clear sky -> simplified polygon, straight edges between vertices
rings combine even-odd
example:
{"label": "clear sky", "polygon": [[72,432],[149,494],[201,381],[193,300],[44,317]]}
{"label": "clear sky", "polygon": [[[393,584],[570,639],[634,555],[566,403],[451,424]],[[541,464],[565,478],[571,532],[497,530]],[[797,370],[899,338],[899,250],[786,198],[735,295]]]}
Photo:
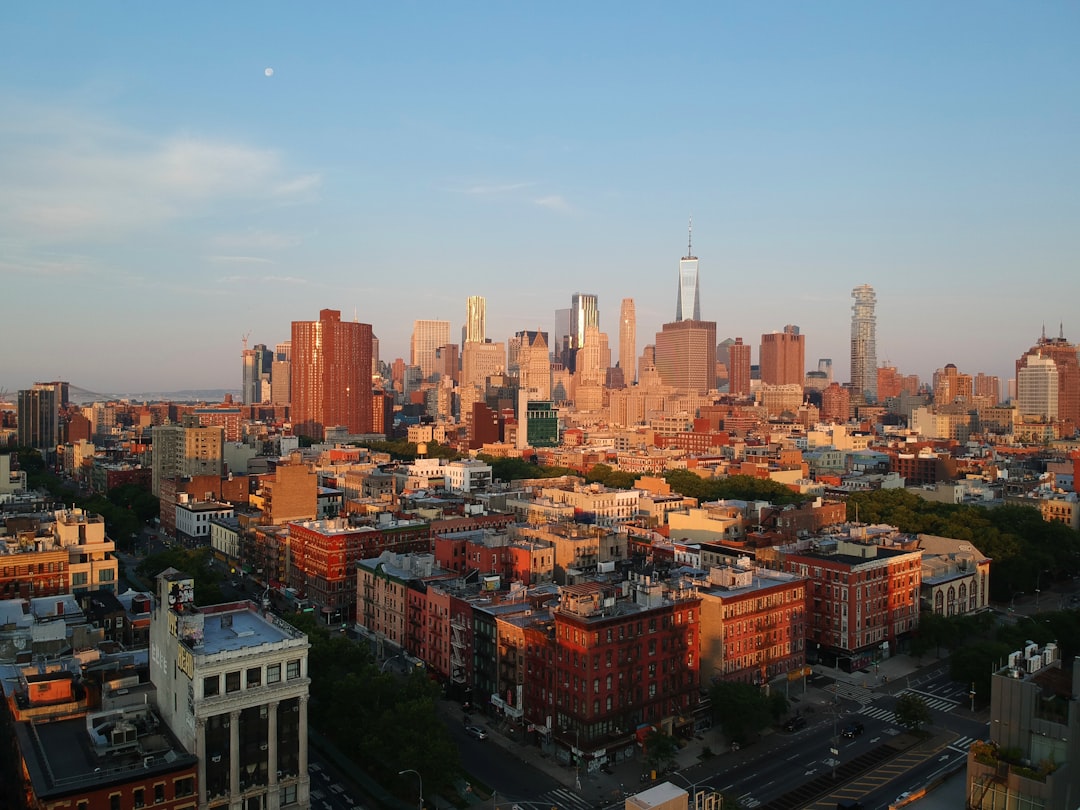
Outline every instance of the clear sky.
{"label": "clear sky", "polygon": [[519,329],[550,328],[575,291],[596,293],[615,356],[620,299],[636,299],[639,351],[675,312],[677,271],[692,214],[694,251],[701,259],[701,315],[717,322],[717,337],[741,336],[757,349],[761,334],[796,323],[807,336],[807,364],[833,357],[838,380],[847,381],[852,287],[869,282],[878,292],[878,357],[924,378],[946,363],[1010,378],[1015,360],[1043,330],[1080,342],[1080,2],[957,2],[451,3],[5,3],[0,6],[0,389],[60,378],[101,393],[240,386],[241,336],[270,345],[289,338],[290,323],[331,307],[374,326],[384,360],[406,357],[413,319],[444,318],[458,337],[468,295],[486,295],[489,337],[500,341]]}

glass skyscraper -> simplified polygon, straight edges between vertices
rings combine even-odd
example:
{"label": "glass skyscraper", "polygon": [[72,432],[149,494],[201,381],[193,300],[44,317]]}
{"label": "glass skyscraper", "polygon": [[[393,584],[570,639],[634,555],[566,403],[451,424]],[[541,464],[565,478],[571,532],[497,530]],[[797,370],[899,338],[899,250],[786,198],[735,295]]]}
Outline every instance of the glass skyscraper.
{"label": "glass skyscraper", "polygon": [[700,306],[698,258],[692,253],[692,222],[688,234],[688,246],[687,255],[682,258],[679,263],[679,277],[677,303],[675,321],[693,320],[697,321],[701,320]]}

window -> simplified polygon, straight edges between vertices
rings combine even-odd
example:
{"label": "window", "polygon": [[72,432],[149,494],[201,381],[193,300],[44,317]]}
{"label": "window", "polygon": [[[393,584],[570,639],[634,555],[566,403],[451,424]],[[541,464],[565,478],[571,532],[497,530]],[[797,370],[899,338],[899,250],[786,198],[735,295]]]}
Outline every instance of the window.
{"label": "window", "polygon": [[154,800],[155,804],[163,803],[165,800],[165,788],[164,783],[158,783],[154,785]]}
{"label": "window", "polygon": [[261,677],[262,671],[260,667],[253,668],[249,668],[246,672],[246,684],[248,688],[260,686],[261,682]]}
{"label": "window", "polygon": [[241,680],[240,675],[240,671],[231,671],[226,674],[226,693],[238,692],[240,689]]}
{"label": "window", "polygon": [[208,697],[217,696],[220,692],[220,680],[218,675],[208,676],[203,678],[203,696]]}
{"label": "window", "polygon": [[85,572],[76,572],[72,574],[71,584],[74,586],[86,586],[88,574]]}
{"label": "window", "polygon": [[99,572],[99,582],[106,582],[113,581],[115,577],[115,572],[111,569],[104,569]]}
{"label": "window", "polygon": [[194,795],[194,777],[184,777],[174,781],[174,797],[184,797]]}
{"label": "window", "polygon": [[296,679],[300,677],[300,662],[298,659],[287,662],[287,669],[286,676],[287,680]]}
{"label": "window", "polygon": [[281,679],[281,664],[272,664],[267,667],[267,676],[266,680],[268,684],[278,683]]}
{"label": "window", "polygon": [[280,789],[279,804],[282,805],[292,804],[297,802],[297,787],[294,785],[284,787]]}
{"label": "window", "polygon": [[119,793],[114,793],[109,796],[109,802],[110,810],[120,810],[121,806],[121,797]]}
{"label": "window", "polygon": [[133,802],[135,808],[141,808],[145,806],[144,788],[138,787],[133,790]]}

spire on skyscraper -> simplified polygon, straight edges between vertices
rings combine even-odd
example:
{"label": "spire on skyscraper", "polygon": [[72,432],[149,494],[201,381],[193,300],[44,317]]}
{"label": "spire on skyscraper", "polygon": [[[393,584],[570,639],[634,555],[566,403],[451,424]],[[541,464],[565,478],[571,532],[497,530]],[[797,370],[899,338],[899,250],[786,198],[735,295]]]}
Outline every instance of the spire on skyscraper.
{"label": "spire on skyscraper", "polygon": [[688,228],[688,248],[687,255],[680,260],[676,315],[674,321],[693,320],[701,320],[700,306],[698,266],[698,258],[692,254],[692,216]]}

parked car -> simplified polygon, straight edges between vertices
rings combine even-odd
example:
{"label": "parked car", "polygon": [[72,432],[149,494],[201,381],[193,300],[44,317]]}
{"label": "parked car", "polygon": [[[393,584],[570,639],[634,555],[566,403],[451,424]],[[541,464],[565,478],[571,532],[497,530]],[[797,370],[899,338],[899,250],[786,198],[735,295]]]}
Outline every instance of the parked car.
{"label": "parked car", "polygon": [[864,732],[864,725],[860,722],[851,722],[841,730],[841,735],[845,738],[854,738],[860,735]]}
{"label": "parked car", "polygon": [[471,736],[478,740],[483,740],[487,739],[487,732],[483,727],[474,725],[466,726],[466,732]]}
{"label": "parked car", "polygon": [[784,725],[784,730],[790,732],[797,731],[807,726],[807,720],[800,715],[795,715],[788,719]]}

